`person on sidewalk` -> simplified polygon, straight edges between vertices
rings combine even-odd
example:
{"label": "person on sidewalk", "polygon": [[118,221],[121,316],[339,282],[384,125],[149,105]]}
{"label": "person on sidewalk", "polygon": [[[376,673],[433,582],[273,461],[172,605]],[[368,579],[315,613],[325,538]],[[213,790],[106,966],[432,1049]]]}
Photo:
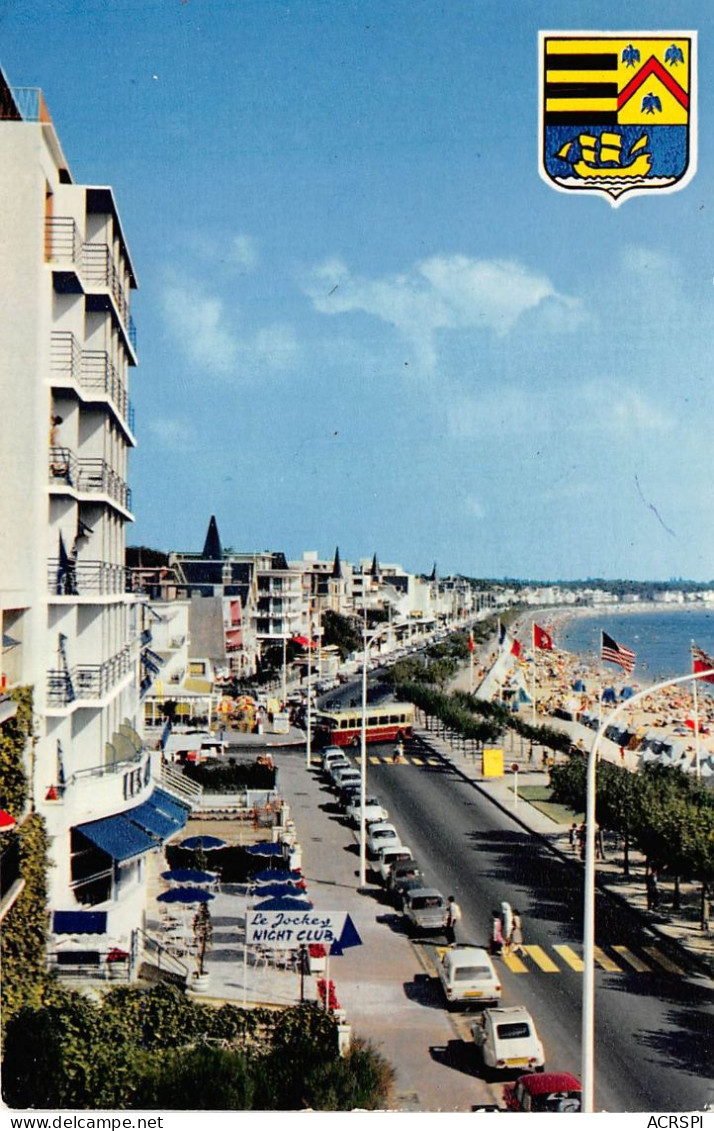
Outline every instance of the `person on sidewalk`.
{"label": "person on sidewalk", "polygon": [[497,910],[492,910],[492,917],[491,946],[491,953],[494,955],[501,955],[503,948],[503,932],[501,919]]}
{"label": "person on sidewalk", "polygon": [[454,895],[449,895],[447,902],[447,914],[445,930],[445,934],[447,941],[450,945],[455,945],[456,941],[456,925],[461,919],[462,915],[460,907],[456,902]]}
{"label": "person on sidewalk", "polygon": [[512,915],[512,927],[509,939],[509,944],[508,948],[510,953],[521,955],[526,954],[525,948],[523,944],[523,938],[521,914],[517,908],[513,908]]}
{"label": "person on sidewalk", "polygon": [[659,903],[660,897],[656,872],[652,869],[648,874],[646,879],[647,905],[647,910],[657,910]]}

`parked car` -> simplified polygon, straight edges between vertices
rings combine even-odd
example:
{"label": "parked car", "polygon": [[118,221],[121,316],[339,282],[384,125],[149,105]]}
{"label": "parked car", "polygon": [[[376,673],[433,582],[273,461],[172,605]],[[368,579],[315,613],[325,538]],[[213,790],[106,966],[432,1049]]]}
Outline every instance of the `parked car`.
{"label": "parked car", "polygon": [[484,948],[467,945],[456,945],[445,949],[437,968],[440,981],[449,1009],[461,1005],[490,1003],[496,1005],[500,1000],[502,988],[490,955]]}
{"label": "parked car", "polygon": [[544,1047],[537,1033],[530,1013],[522,1006],[487,1008],[472,1027],[473,1040],[480,1050],[485,1068],[499,1071],[516,1069],[531,1073],[543,1071],[545,1063]]}
{"label": "parked car", "polygon": [[435,889],[423,887],[417,887],[405,892],[403,902],[403,913],[407,923],[407,928],[411,934],[419,933],[443,932],[445,928],[448,914],[446,901],[442,893]]}
{"label": "parked car", "polygon": [[[382,806],[377,797],[373,796],[369,796],[365,798],[365,806],[364,811],[366,823],[385,822],[389,815],[387,810]],[[348,805],[346,809],[346,815],[353,823],[357,825],[361,824],[361,809],[360,798],[358,795],[354,802]]]}
{"label": "parked car", "polygon": [[339,784],[339,779],[342,773],[347,772],[357,772],[353,764],[345,757],[342,759],[332,761],[328,769],[328,777],[333,785]]}
{"label": "parked car", "polygon": [[387,886],[392,867],[396,864],[408,861],[412,859],[412,854],[409,848],[400,844],[391,844],[381,849],[373,866],[373,870],[379,880]]}
{"label": "parked car", "polygon": [[339,755],[334,755],[329,758],[327,762],[323,764],[323,772],[328,778],[332,778],[333,773],[337,768],[350,766],[351,764],[349,760],[343,752]]}
{"label": "parked car", "polygon": [[582,1108],[582,1090],[580,1081],[569,1073],[548,1072],[521,1076],[518,1080],[504,1088],[504,1100],[507,1110],[522,1112],[580,1112]]}
{"label": "parked car", "polygon": [[328,761],[336,756],[345,757],[344,751],[341,747],[333,745],[328,745],[322,749],[322,765],[325,769]]}
{"label": "parked car", "polygon": [[361,793],[361,783],[349,783],[340,787],[337,799],[339,807],[346,812],[349,807],[356,804],[359,808],[359,801]]}
{"label": "parked car", "polygon": [[338,791],[348,787],[360,788],[361,782],[361,775],[359,771],[349,764],[347,767],[340,767],[333,775],[333,785]]}
{"label": "parked car", "polygon": [[401,844],[400,837],[396,830],[395,826],[387,822],[375,822],[368,826],[366,838],[366,845],[368,853],[373,857],[376,857],[380,849],[388,846],[397,846]]}
{"label": "parked car", "polygon": [[425,886],[425,878],[416,861],[412,859],[395,861],[390,868],[387,885],[396,906],[401,908],[405,893],[411,889]]}

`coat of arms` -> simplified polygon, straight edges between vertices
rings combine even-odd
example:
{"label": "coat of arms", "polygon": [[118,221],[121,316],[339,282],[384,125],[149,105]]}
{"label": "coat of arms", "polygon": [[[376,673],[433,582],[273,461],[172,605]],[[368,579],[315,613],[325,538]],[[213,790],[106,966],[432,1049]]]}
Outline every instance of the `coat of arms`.
{"label": "coat of arms", "polygon": [[559,191],[586,191],[603,193],[616,206],[624,196],[681,189],[693,176],[696,166],[696,32],[654,33],[619,33],[543,32],[540,36],[540,175]]}

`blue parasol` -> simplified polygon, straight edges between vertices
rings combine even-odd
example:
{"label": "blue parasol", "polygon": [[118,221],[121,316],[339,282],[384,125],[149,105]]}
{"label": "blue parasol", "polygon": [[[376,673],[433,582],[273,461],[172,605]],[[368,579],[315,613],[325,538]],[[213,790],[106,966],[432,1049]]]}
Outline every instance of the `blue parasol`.
{"label": "blue parasol", "polygon": [[274,842],[263,842],[245,847],[245,851],[250,854],[255,855],[278,856],[283,856],[283,846]]}
{"label": "blue parasol", "polygon": [[158,896],[157,901],[165,903],[184,903],[189,904],[207,902],[215,899],[214,895],[204,889],[196,887],[178,887],[167,890]]}
{"label": "blue parasol", "polygon": [[215,874],[204,871],[186,868],[182,868],[161,872],[161,878],[173,883],[193,885],[201,885],[215,882],[216,876]]}
{"label": "blue parasol", "polygon": [[308,910],[312,909],[313,905],[309,899],[303,898],[296,898],[289,896],[279,896],[263,900],[259,903],[255,904],[253,910],[270,911],[293,911]]}
{"label": "blue parasol", "polygon": [[265,897],[280,897],[285,896],[297,898],[306,898],[306,894],[304,890],[291,883],[276,883],[266,884],[259,887],[256,892],[256,896],[261,899]]}
{"label": "blue parasol", "polygon": [[253,876],[253,880],[259,884],[266,883],[291,881],[297,884],[305,881],[301,872],[296,870],[289,870],[277,868],[267,868]]}
{"label": "blue parasol", "polygon": [[226,847],[226,842],[216,837],[208,835],[198,835],[187,838],[181,842],[180,847],[195,850],[201,849],[208,851],[221,848]]}

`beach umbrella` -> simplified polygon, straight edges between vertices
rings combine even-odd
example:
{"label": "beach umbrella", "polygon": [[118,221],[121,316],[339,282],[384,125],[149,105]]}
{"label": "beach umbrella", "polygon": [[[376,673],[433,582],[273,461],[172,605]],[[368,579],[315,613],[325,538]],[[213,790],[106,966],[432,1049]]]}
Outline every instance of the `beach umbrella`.
{"label": "beach umbrella", "polygon": [[261,899],[265,897],[280,897],[285,896],[297,898],[306,898],[305,891],[291,883],[285,882],[283,883],[273,883],[263,885],[256,890],[256,896]]}
{"label": "beach umbrella", "polygon": [[266,899],[254,905],[254,910],[269,911],[291,911],[310,910],[313,906],[312,902],[306,898],[297,898],[289,896],[279,896]]}
{"label": "beach umbrella", "polygon": [[245,851],[252,855],[279,856],[283,857],[283,846],[274,842],[263,842],[245,847]]}
{"label": "beach umbrella", "polygon": [[189,849],[209,851],[221,848],[226,847],[226,842],[216,837],[208,835],[198,835],[187,838],[181,842],[180,847]]}
{"label": "beach umbrella", "polygon": [[253,876],[253,880],[259,884],[266,883],[291,881],[295,883],[304,882],[301,872],[296,870],[289,870],[278,868],[267,868]]}
{"label": "beach umbrella", "polygon": [[198,885],[211,883],[215,881],[216,877],[213,873],[193,869],[183,868],[161,872],[161,878],[173,883],[188,885]]}
{"label": "beach umbrella", "polygon": [[164,892],[157,897],[158,901],[164,903],[182,903],[187,904],[207,902],[215,899],[214,895],[204,889],[192,886],[190,887],[176,887]]}

